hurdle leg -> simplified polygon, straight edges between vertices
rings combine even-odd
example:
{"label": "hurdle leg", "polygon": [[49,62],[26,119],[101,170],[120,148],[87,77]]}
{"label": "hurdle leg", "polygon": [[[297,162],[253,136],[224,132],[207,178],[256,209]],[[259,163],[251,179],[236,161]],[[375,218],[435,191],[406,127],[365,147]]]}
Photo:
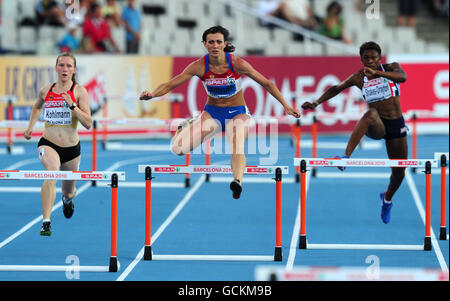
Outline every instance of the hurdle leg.
{"label": "hurdle leg", "polygon": [[152,260],[151,237],[151,180],[152,178],[151,173],[151,169],[148,165],[145,169],[145,199],[146,203],[145,216],[145,237],[144,256],[144,260]]}
{"label": "hurdle leg", "polygon": [[424,250],[429,251],[432,249],[431,240],[431,162],[427,161],[425,165],[425,174],[426,180],[425,195],[426,193],[425,200],[425,233],[424,246]]}
{"label": "hurdle leg", "polygon": [[[9,127],[7,130],[7,150],[8,154],[10,154],[12,153],[13,143],[13,133],[12,128]],[[7,111],[7,120],[13,121],[13,111],[12,100],[10,99],[8,100]]]}
{"label": "hurdle leg", "polygon": [[[107,130],[108,132],[107,125],[105,124],[103,124],[102,129],[102,149],[105,150],[106,150],[107,138]],[[104,104],[103,102],[102,113],[103,113],[102,115],[104,119],[107,119],[108,111],[108,107],[107,102],[108,104],[108,99],[106,96],[103,98]]]}
{"label": "hurdle leg", "polygon": [[[412,155],[412,159],[417,159],[417,115],[414,113],[412,117]],[[416,168],[413,167],[412,169],[413,173],[416,173]]]}
{"label": "hurdle leg", "polygon": [[[92,171],[96,171],[97,169],[97,122],[94,118],[93,122],[92,133]],[[96,182],[95,180],[91,182],[92,186],[96,186]]]}
{"label": "hurdle leg", "polygon": [[[316,116],[313,116],[312,133],[312,157],[315,158],[317,157],[317,120]],[[315,177],[317,172],[317,168],[313,166],[312,171],[312,176]]]}
{"label": "hurdle leg", "polygon": [[301,221],[300,227],[299,248],[301,249],[306,249],[307,247],[306,234],[306,170],[306,161],[302,159],[300,166],[300,215]]}
{"label": "hurdle leg", "polygon": [[274,257],[274,261],[282,261],[282,255],[281,234],[281,217],[282,219],[281,212],[281,187],[282,173],[280,168],[276,168],[276,175],[275,179],[276,183],[276,243]]}
{"label": "hurdle leg", "polygon": [[[301,126],[300,121],[298,118],[296,122],[295,148],[296,155],[294,155],[298,158],[300,158],[301,154],[300,142],[301,140]],[[300,169],[297,165],[296,167],[296,182],[298,183],[300,180]]]}
{"label": "hurdle leg", "polygon": [[118,272],[117,247],[117,210],[118,212],[117,203],[118,178],[117,174],[113,174],[111,183],[112,191],[112,195],[111,218],[111,252],[109,268],[109,272]]}
{"label": "hurdle leg", "polygon": [[[185,186],[186,188],[190,187],[190,175],[191,174],[187,173],[185,175]],[[186,167],[190,165],[190,161],[191,155],[192,154],[188,153],[185,156]]]}
{"label": "hurdle leg", "polygon": [[445,240],[447,239],[446,228],[446,166],[447,168],[446,159],[447,161],[446,155],[442,155],[441,158],[441,207],[440,212],[441,216],[440,220],[440,237],[439,235],[440,240]]}
{"label": "hurdle leg", "polygon": [[[210,139],[207,139],[205,143],[206,143],[205,163],[205,165],[210,165],[211,163],[211,155],[210,157],[211,152]],[[209,182],[210,180],[210,174],[206,174],[205,177],[205,182]]]}

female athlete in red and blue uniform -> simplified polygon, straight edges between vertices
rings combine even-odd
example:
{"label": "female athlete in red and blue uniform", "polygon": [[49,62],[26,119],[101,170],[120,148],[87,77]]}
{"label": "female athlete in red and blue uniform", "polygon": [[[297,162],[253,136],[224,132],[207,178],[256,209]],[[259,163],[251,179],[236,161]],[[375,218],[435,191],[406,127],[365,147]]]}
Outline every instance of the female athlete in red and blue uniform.
{"label": "female athlete in red and blue uniform", "polygon": [[[381,48],[376,42],[366,42],[360,46],[360,56],[364,67],[339,84],[331,87],[314,102],[306,102],[302,105],[302,109],[314,109],[320,104],[330,99],[351,86],[356,86],[361,89],[364,99],[368,103],[369,109],[356,124],[345,150],[345,155],[339,158],[349,158],[364,135],[376,140],[384,139],[389,159],[406,159],[408,155],[407,131],[400,104],[400,89],[399,84],[406,81],[407,76],[398,63],[381,64]],[[384,223],[389,223],[392,204],[392,197],[400,186],[405,175],[405,168],[392,168],[389,186],[385,192],[379,193],[382,204],[381,217]]]}
{"label": "female athlete in red and blue uniform", "polygon": [[151,92],[145,91],[141,93],[140,100],[146,100],[164,95],[183,83],[195,76],[201,79],[205,87],[207,95],[207,101],[204,109],[198,118],[190,122],[186,122],[175,134],[172,140],[171,151],[178,155],[184,155],[200,145],[204,141],[220,131],[224,131],[230,142],[232,155],[231,163],[234,179],[230,184],[230,188],[233,192],[233,198],[239,198],[242,190],[242,179],[246,164],[246,158],[244,152],[244,146],[247,136],[250,117],[246,105],[241,88],[241,76],[245,75],[254,80],[267,90],[270,94],[282,104],[287,114],[299,118],[300,114],[298,110],[289,106],[274,83],[269,80],[257,71],[247,62],[241,58],[229,53],[234,51],[234,46],[228,42],[229,36],[228,30],[220,26],[214,26],[204,32],[202,38],[204,46],[209,53],[205,56],[200,58],[188,65],[181,74],[177,75],[169,81],[160,85]]}

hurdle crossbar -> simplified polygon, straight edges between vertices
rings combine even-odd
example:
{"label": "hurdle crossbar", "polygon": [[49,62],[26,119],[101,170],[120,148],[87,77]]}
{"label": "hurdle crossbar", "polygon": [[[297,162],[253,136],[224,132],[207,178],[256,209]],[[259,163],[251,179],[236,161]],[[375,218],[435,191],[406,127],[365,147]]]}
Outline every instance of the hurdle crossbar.
{"label": "hurdle crossbar", "polygon": [[[299,249],[356,249],[411,250],[424,250],[429,251],[432,249],[431,240],[431,167],[438,167],[438,160],[432,159],[365,159],[347,159],[325,158],[294,158],[294,166],[300,166],[300,224]],[[326,244],[311,244],[307,243],[306,234],[306,177],[307,167],[342,167],[340,166],[351,167],[398,167],[409,168],[425,167],[425,237],[423,245],[374,245],[366,244],[362,245]]]}
{"label": "hurdle crossbar", "polygon": [[159,260],[164,261],[162,260],[183,261],[273,261],[275,257],[268,255],[178,255],[166,254],[168,255],[160,254],[153,254],[151,260]]}
{"label": "hurdle crossbar", "polygon": [[0,170],[0,179],[9,180],[68,180],[89,181],[93,180],[102,181],[111,181],[114,174],[118,177],[118,180],[125,180],[125,172],[118,172],[96,171],[54,171],[32,170]]}
{"label": "hurdle crossbar", "polygon": [[312,167],[406,167],[414,167],[418,168],[422,167],[425,168],[426,163],[430,161],[431,167],[438,167],[438,160],[434,159],[363,159],[357,158],[353,159],[327,158],[294,158],[294,165],[300,167],[301,161],[305,161],[306,165]]}
{"label": "hurdle crossbar", "polygon": [[84,266],[62,265],[0,265],[0,271],[14,271],[18,272],[22,271],[45,272],[65,272],[69,271],[88,272],[109,272],[110,270],[109,266]]}
{"label": "hurdle crossbar", "polygon": [[[31,170],[0,170],[0,180],[66,180],[89,181],[95,180],[98,181],[110,181],[112,190],[111,201],[111,246],[109,266],[90,266],[76,267],[79,271],[100,272],[108,271],[111,272],[117,272],[120,266],[117,257],[117,228],[118,194],[118,180],[125,180],[125,172],[93,171],[53,171]],[[41,265],[34,266],[30,265],[0,265],[0,271],[65,271],[75,267],[71,266],[63,266]]]}
{"label": "hurdle crossbar", "polygon": [[145,231],[144,260],[204,260],[227,261],[265,261],[269,260],[282,261],[281,230],[281,188],[282,174],[288,174],[289,170],[288,166],[246,166],[244,174],[253,175],[270,174],[275,175],[276,188],[275,221],[276,226],[275,233],[275,247],[274,256],[232,255],[154,255],[152,250],[151,241],[151,201],[152,173],[169,174],[182,174],[186,173],[209,174],[228,174],[232,173],[230,166],[220,165],[138,165],[138,173],[145,173]]}
{"label": "hurdle crossbar", "polygon": [[[138,173],[145,173],[146,167],[150,167],[153,174],[183,174],[187,173],[192,174],[232,174],[233,172],[229,165],[163,165],[138,165]],[[243,174],[252,175],[262,175],[275,174],[276,169],[280,168],[282,174],[289,174],[289,166],[246,166]]]}

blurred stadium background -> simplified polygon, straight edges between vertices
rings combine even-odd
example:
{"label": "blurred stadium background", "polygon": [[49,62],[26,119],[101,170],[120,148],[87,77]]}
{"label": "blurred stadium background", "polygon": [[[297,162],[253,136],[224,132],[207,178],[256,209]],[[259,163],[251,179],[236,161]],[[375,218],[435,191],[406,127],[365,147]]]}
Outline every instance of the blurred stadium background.
{"label": "blurred stadium background", "polygon": [[[355,55],[354,49],[366,40],[374,40],[380,43],[386,53],[439,53],[448,52],[449,41],[448,30],[448,1],[442,13],[437,13],[433,5],[433,1],[420,1],[415,27],[397,26],[397,0],[379,0],[379,14],[372,18],[368,17],[372,5],[360,0],[339,1],[343,7],[342,14],[346,36],[351,40],[351,44],[335,43],[331,40],[323,38],[306,29],[287,23],[271,29],[260,25],[258,14],[259,0],[233,0],[229,1],[189,0],[136,0],[136,6],[141,12],[143,25],[142,40],[139,50],[140,55],[198,56],[205,53],[200,42],[202,31],[214,24],[220,24],[230,30],[239,55],[253,54],[287,56],[322,55]],[[16,54],[53,55],[58,53],[57,43],[68,32],[64,26],[36,25],[36,5],[39,0],[2,0],[2,39],[1,47],[4,52]],[[311,8],[318,19],[326,18],[326,8],[331,0],[309,0]],[[112,30],[112,35],[121,50],[125,52],[125,27],[116,25]],[[292,32],[300,32],[312,37],[303,41],[298,41]],[[64,9],[70,7],[72,1],[58,0],[60,7]],[[121,10],[126,4],[127,0],[115,0],[116,6]],[[106,5],[106,0],[98,0],[99,4]],[[83,33],[79,29],[76,34],[81,38]],[[65,15],[74,14],[73,10]]]}

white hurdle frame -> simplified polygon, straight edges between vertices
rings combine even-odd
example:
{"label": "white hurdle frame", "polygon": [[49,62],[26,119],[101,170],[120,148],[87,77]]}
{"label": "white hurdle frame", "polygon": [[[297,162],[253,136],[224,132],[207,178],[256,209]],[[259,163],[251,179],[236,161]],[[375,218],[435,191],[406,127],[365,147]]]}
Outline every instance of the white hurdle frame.
{"label": "white hurdle frame", "polygon": [[217,261],[282,261],[281,228],[281,186],[282,174],[289,174],[289,166],[246,166],[244,174],[249,175],[275,175],[276,189],[276,206],[275,221],[276,227],[275,250],[273,256],[267,255],[171,255],[153,254],[151,243],[151,197],[152,173],[163,174],[232,174],[232,170],[230,166],[220,165],[138,165],[138,173],[145,173],[145,199],[146,203],[145,216],[145,233],[144,260],[186,260]]}
{"label": "white hurdle frame", "polygon": [[[420,250],[431,251],[432,247],[431,242],[431,167],[438,167],[438,160],[434,159],[350,159],[328,158],[294,158],[294,166],[300,166],[300,226],[299,249],[337,249],[342,250],[346,249],[357,250]],[[426,189],[425,194],[425,237],[423,245],[398,245],[376,244],[311,244],[307,243],[306,234],[306,177],[307,167],[396,167],[425,168]]]}
{"label": "white hurdle frame", "polygon": [[110,181],[112,190],[111,203],[111,251],[110,255],[109,266],[80,266],[74,267],[70,265],[0,265],[0,271],[45,271],[49,272],[64,271],[76,268],[79,272],[117,272],[120,267],[117,257],[117,210],[118,180],[125,181],[125,172],[119,171],[108,172],[106,171],[54,171],[32,170],[0,170],[0,180],[66,180],[89,181],[95,180],[98,181]]}

